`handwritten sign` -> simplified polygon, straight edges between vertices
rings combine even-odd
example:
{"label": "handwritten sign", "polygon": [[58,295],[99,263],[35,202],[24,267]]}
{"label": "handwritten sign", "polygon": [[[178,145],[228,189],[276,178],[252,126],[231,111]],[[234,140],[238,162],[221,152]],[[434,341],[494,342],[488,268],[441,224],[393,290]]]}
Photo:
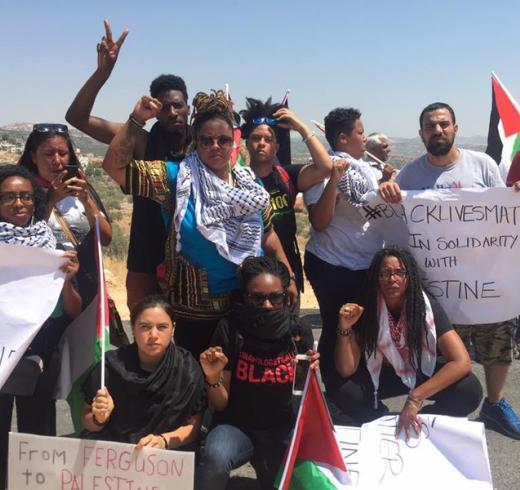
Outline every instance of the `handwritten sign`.
{"label": "handwritten sign", "polygon": [[466,490],[493,490],[492,482],[483,424],[453,417],[430,415],[421,415],[422,425],[420,435],[407,441],[402,438],[395,439],[395,431],[398,415],[384,417],[358,428],[336,426],[336,432],[341,451],[346,465],[353,482],[353,487],[360,490],[377,489],[396,489],[403,490],[420,488],[425,489],[454,488]]}
{"label": "handwritten sign", "polygon": [[0,326],[0,386],[3,386],[5,382],[34,337],[42,325],[52,313],[58,301],[64,280],[64,273],[58,270],[60,266],[64,261],[62,251],[48,250],[18,245],[0,244]]}
{"label": "handwritten sign", "polygon": [[146,448],[136,451],[134,445],[111,442],[84,440],[69,438],[47,437],[16,433],[9,433],[9,453],[8,488],[12,490],[167,490],[174,488],[178,490],[192,490],[194,482],[194,453]]}
{"label": "handwritten sign", "polygon": [[450,189],[403,192],[402,204],[391,205],[376,197],[360,210],[370,223],[371,233],[380,233],[386,244],[398,244],[409,248],[422,271],[424,285],[431,295],[438,299],[453,323],[460,324],[491,323],[512,319],[520,313],[520,304],[517,300],[517,293],[520,289],[520,275],[516,272],[520,255],[520,194],[510,189],[492,188],[488,189]]}

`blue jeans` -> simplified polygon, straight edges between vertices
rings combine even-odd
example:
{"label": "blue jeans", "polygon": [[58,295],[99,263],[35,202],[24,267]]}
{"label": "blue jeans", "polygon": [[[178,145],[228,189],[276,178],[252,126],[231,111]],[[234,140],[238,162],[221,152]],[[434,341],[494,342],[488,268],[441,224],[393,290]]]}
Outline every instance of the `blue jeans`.
{"label": "blue jeans", "polygon": [[272,489],[291,433],[292,428],[256,429],[246,429],[226,424],[221,424],[213,428],[207,435],[195,475],[195,489],[200,490],[225,490],[229,480],[230,471],[250,461],[256,471],[258,483],[262,489]]}

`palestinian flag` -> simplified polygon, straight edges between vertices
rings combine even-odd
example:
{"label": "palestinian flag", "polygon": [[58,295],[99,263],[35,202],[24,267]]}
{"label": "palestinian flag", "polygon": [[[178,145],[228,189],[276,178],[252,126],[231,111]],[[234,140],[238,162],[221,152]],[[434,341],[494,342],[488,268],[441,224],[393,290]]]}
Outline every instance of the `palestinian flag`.
{"label": "palestinian flag", "polygon": [[[109,337],[109,311],[107,290],[104,275],[102,252],[99,231],[99,224],[96,219],[96,231],[94,244],[99,286],[98,293],[89,305],[84,310],[68,327],[60,343],[61,361],[60,373],[56,398],[66,399],[70,407],[72,420],[76,434],[80,433],[82,429],[80,417],[84,399],[81,388],[90,371],[98,362],[104,361],[104,352],[110,348]],[[104,380],[100,380],[100,389],[104,384]]]}
{"label": "palestinian flag", "polygon": [[309,369],[294,432],[285,459],[282,475],[276,487],[281,490],[327,490],[352,488],[349,476],[335,435],[334,428],[314,371]]}
{"label": "palestinian flag", "polygon": [[519,178],[512,180],[514,174],[520,177],[520,157],[514,161],[515,156],[520,148],[520,108],[517,103],[497,77],[495,73],[492,73],[492,106],[489,125],[487,146],[486,153],[494,159],[499,166],[502,177],[506,180],[509,185]]}

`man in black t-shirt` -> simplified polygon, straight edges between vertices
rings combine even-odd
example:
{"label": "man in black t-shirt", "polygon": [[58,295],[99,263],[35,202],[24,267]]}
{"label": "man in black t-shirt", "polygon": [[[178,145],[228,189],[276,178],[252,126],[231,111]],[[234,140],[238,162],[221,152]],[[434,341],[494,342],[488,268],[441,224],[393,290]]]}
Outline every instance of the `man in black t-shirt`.
{"label": "man in black t-shirt", "polygon": [[[182,160],[189,142],[189,130],[187,122],[189,111],[187,88],[183,79],[174,75],[161,75],[153,81],[150,87],[151,96],[160,100],[163,106],[151,131],[141,130],[134,151],[134,158],[138,160],[165,160],[178,161]],[[127,266],[127,303],[130,310],[140,300],[149,295],[159,291],[156,272],[164,257],[164,247],[167,234],[159,205],[151,200],[143,198],[134,198]],[[66,119],[69,123],[98,141],[108,144],[123,124],[110,121],[91,115],[92,108],[99,92],[108,79],[116,63],[119,51],[128,33],[126,29],[115,42],[112,38],[112,33],[109,22],[105,20],[105,35],[97,46],[98,58],[98,65],[96,70],[79,91],[67,112]]]}
{"label": "man in black t-shirt", "polygon": [[[270,201],[274,214],[273,221],[274,227],[295,275],[294,279],[300,291],[303,291],[303,271],[296,238],[297,229],[294,210],[295,199],[297,194],[318,183],[328,176],[332,167],[332,162],[325,148],[313,132],[289,110],[280,104],[272,103],[270,97],[265,103],[257,99],[247,98],[247,109],[240,112],[245,122],[242,128],[242,136],[246,139],[250,157],[250,166],[270,194]],[[277,154],[282,131],[293,130],[300,133],[303,142],[307,144],[313,164],[309,165],[293,165],[288,162],[278,163]]]}

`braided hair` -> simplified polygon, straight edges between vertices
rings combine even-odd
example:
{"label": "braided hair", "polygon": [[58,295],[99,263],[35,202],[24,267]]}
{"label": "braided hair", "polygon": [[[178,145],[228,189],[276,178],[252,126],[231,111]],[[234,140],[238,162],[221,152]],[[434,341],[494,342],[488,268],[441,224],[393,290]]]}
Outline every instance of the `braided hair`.
{"label": "braided hair", "polygon": [[202,125],[206,122],[213,119],[220,119],[227,123],[232,130],[234,121],[233,104],[231,100],[227,98],[222,90],[212,90],[212,94],[207,94],[203,92],[198,92],[195,96],[192,103],[192,112],[190,122],[193,134],[193,140],[196,141],[198,133]]}
{"label": "braided hair", "polygon": [[[258,118],[267,117],[272,118],[275,112],[284,106],[279,103],[272,103],[272,98],[270,97],[264,102],[258,99],[247,97],[246,100],[246,109],[241,111],[240,114],[245,121],[241,128],[243,138],[248,139],[254,129],[257,125],[253,123],[253,120]],[[273,132],[277,140],[280,140],[280,128],[276,126],[269,126]]]}
{"label": "braided hair", "polygon": [[407,285],[405,293],[405,310],[400,313],[405,314],[407,322],[406,341],[412,365],[416,370],[421,358],[423,340],[426,333],[426,309],[421,282],[420,272],[416,262],[409,252],[397,246],[389,246],[376,253],[372,261],[365,281],[363,307],[364,305],[364,312],[359,322],[359,326],[356,331],[361,350],[371,356],[376,350],[379,329],[378,308],[379,278],[382,262],[385,257],[396,257],[407,272]]}
{"label": "braided hair", "polygon": [[290,286],[290,275],[286,266],[275,258],[264,256],[258,257],[250,257],[246,258],[239,269],[239,280],[242,292],[245,292],[250,281],[254,278],[260,275],[265,274],[273,275],[281,280],[284,291]]}

